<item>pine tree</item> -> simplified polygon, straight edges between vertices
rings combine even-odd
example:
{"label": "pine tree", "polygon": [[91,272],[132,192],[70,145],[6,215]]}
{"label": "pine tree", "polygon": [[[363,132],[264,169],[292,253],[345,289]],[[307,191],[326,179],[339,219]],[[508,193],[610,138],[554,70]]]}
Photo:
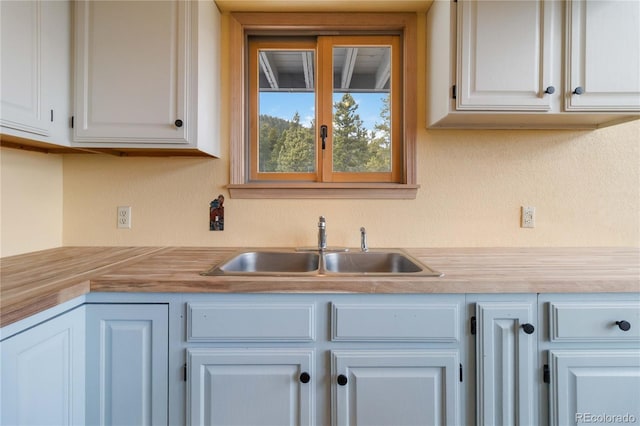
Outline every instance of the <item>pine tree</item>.
{"label": "pine tree", "polygon": [[351,94],[345,93],[340,101],[334,103],[333,144],[333,170],[340,172],[360,172],[367,171],[366,167],[369,157],[369,153],[366,129],[363,126],[363,122],[358,114],[356,113],[358,106]]}
{"label": "pine tree", "polygon": [[288,129],[283,132],[282,137],[282,143],[278,155],[276,171],[281,172],[312,172],[315,168],[315,148],[314,144],[313,129],[303,127],[300,123],[300,118],[298,113],[296,112]]}
{"label": "pine tree", "polygon": [[383,100],[383,104],[380,113],[381,122],[375,124],[374,129],[371,133],[371,141],[369,145],[370,157],[367,163],[367,170],[371,172],[387,172],[391,171],[391,130],[390,125],[391,121],[390,110],[390,98],[388,94]]}
{"label": "pine tree", "polygon": [[276,172],[277,160],[282,144],[282,136],[284,131],[289,128],[290,122],[284,119],[267,115],[259,115],[259,170],[262,172]]}

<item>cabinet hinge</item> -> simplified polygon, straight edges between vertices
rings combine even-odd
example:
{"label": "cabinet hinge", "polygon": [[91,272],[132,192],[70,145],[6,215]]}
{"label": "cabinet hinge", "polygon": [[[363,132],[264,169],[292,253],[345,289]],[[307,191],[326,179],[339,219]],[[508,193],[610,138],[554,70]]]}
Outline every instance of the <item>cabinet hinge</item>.
{"label": "cabinet hinge", "polygon": [[50,121],[53,122],[54,120],[54,112],[52,108],[50,111]]}
{"label": "cabinet hinge", "polygon": [[550,372],[548,364],[545,364],[543,367],[543,382],[546,383],[550,383]]}
{"label": "cabinet hinge", "polygon": [[456,99],[457,95],[457,89],[456,85],[453,85],[452,88],[452,98],[455,99]]}
{"label": "cabinet hinge", "polygon": [[476,317],[474,316],[473,315],[470,319],[470,333],[471,335],[475,335],[476,333]]}
{"label": "cabinet hinge", "polygon": [[71,116],[70,124],[72,129],[74,128],[74,116]]}
{"label": "cabinet hinge", "polygon": [[463,382],[463,368],[461,362],[459,365],[459,378],[460,382]]}
{"label": "cabinet hinge", "polygon": [[186,382],[187,382],[187,366],[186,362],[183,366],[183,381]]}

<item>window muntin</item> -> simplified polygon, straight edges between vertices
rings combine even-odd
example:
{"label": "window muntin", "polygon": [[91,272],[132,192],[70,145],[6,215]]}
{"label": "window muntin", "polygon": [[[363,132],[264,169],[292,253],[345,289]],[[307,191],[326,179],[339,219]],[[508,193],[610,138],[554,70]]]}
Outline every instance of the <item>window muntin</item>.
{"label": "window muntin", "polygon": [[[271,40],[261,37],[251,38],[249,43],[250,163],[250,180],[255,181],[272,180],[326,182],[402,182],[402,82],[400,37],[393,35],[358,36],[320,36],[313,41]],[[321,125],[327,126],[327,136],[323,144],[321,136]]]}

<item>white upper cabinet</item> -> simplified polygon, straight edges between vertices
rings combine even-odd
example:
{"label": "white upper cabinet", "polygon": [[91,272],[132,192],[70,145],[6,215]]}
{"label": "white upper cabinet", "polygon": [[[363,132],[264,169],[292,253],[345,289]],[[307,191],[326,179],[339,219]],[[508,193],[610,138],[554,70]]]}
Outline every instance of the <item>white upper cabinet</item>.
{"label": "white upper cabinet", "polygon": [[69,117],[70,106],[71,26],[70,2],[66,1],[5,1],[1,2],[1,92],[0,122],[3,139],[9,135],[68,147],[70,138]]}
{"label": "white upper cabinet", "polygon": [[552,24],[555,17],[553,7],[545,7],[543,0],[531,1],[461,1],[458,10],[458,26],[459,39],[457,103],[457,110],[523,110],[546,111],[551,110],[551,97],[544,92],[556,90],[547,88],[553,84],[551,53],[554,50]]}
{"label": "white upper cabinet", "polygon": [[76,23],[74,146],[94,148],[149,149],[167,149],[203,152],[215,156],[219,155],[218,120],[219,74],[218,69],[219,13],[213,1],[80,1],[76,2],[75,17]]}
{"label": "white upper cabinet", "polygon": [[566,109],[573,111],[592,111],[605,110],[640,111],[640,2],[623,0],[619,1],[569,1],[567,9],[567,28],[566,61],[567,65],[566,84],[567,88]]}
{"label": "white upper cabinet", "polygon": [[428,70],[427,127],[439,128],[595,128],[640,118],[640,32],[638,25],[640,3],[624,1],[584,0],[563,1],[547,0],[458,0],[460,1],[434,1],[427,15],[427,64]]}

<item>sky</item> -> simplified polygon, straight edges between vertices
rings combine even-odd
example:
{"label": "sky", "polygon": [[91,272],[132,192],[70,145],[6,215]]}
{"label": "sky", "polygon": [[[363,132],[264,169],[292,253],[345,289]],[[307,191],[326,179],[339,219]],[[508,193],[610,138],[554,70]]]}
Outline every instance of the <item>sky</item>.
{"label": "sky", "polygon": [[[309,126],[315,114],[314,93],[286,92],[262,92],[260,95],[260,114],[264,114],[282,118],[286,120],[291,120],[297,111],[300,116],[300,120],[303,125]],[[382,93],[352,93],[353,98],[355,99],[358,105],[357,113],[363,121],[365,128],[372,131],[376,122],[381,122],[380,113],[382,106],[382,99],[388,94]],[[343,93],[336,93],[334,96],[334,102],[342,98]]]}

